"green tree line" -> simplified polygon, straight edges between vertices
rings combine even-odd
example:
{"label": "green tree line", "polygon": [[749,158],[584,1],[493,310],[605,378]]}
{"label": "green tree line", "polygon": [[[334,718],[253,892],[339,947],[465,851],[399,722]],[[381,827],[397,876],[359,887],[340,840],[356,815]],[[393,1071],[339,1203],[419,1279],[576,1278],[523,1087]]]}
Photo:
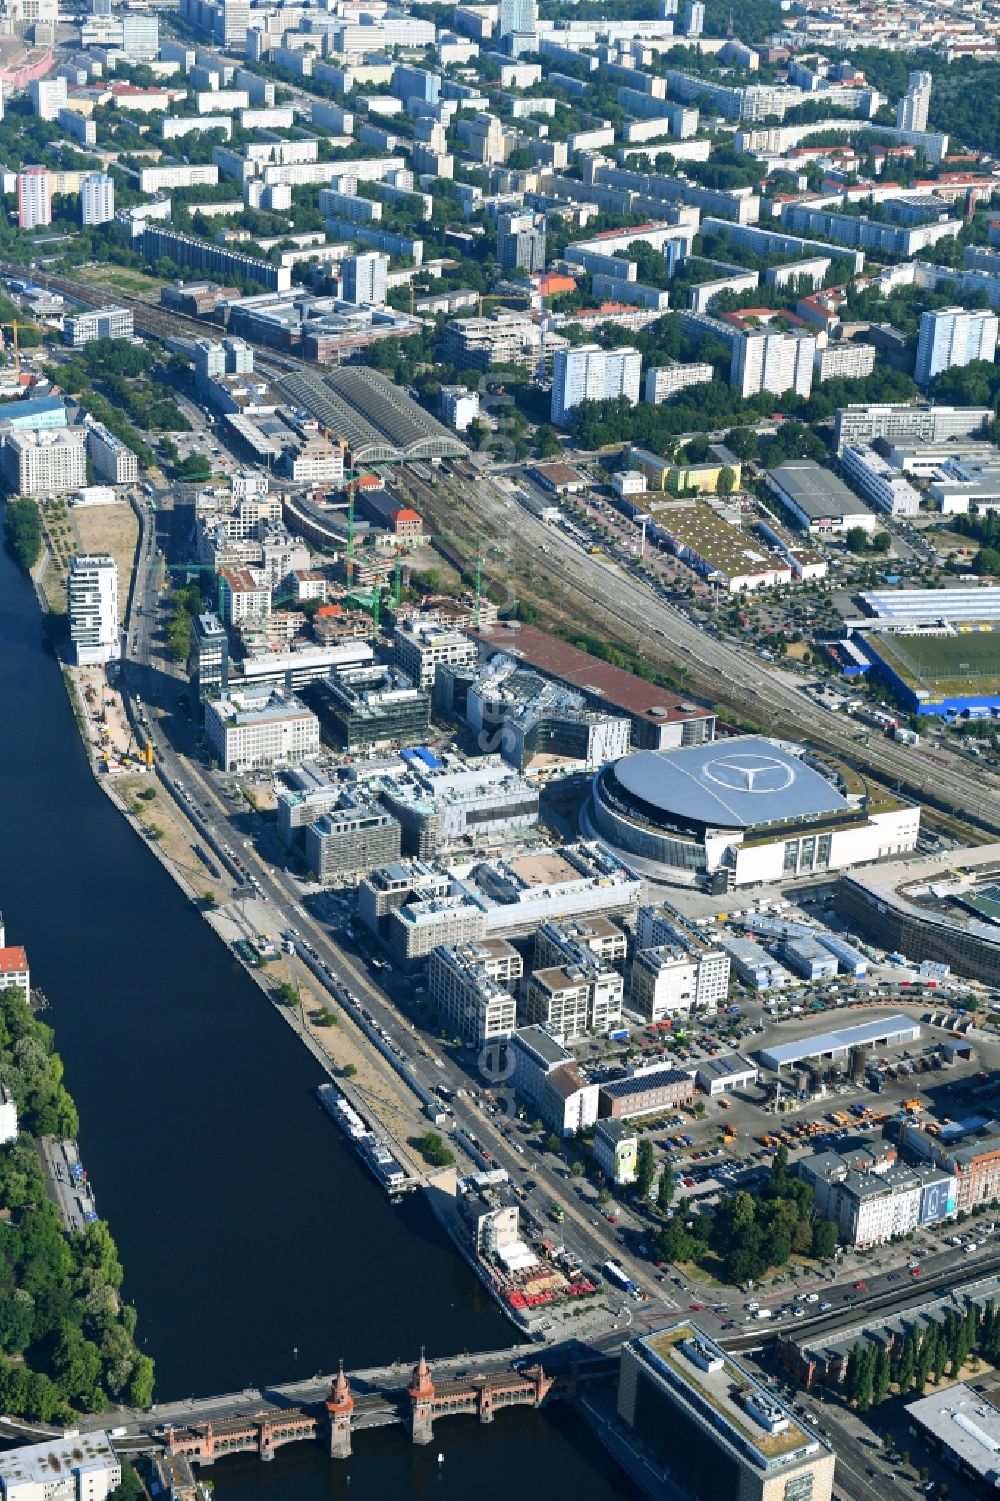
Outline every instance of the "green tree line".
{"label": "green tree line", "polygon": [[36,1019],[19,987],[0,990],[0,1077],[17,1104],[23,1134],[0,1154],[0,1347],[0,1408],[29,1420],[47,1423],[76,1411],[100,1412],[114,1399],[142,1408],[151,1404],[154,1374],[153,1360],[138,1351],[134,1341],[136,1314],[120,1297],[123,1273],[108,1226],[99,1220],[70,1237],[64,1234],[57,1209],[48,1197],[41,1162],[31,1138],[47,1134],[74,1136],[78,1129],[76,1110],[62,1082],[62,1061],[54,1050],[52,1030]]}
{"label": "green tree line", "polygon": [[24,497],[8,500],[4,520],[4,539],[6,548],[22,569],[29,571],[37,561],[41,553],[43,537],[38,505],[30,498]]}

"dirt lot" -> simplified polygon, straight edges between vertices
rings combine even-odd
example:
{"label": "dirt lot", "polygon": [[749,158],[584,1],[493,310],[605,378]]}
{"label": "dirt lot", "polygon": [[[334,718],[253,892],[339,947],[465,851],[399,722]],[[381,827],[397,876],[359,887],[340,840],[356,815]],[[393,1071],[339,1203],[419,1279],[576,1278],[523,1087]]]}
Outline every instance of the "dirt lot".
{"label": "dirt lot", "polygon": [[[152,773],[117,777],[114,784],[116,792],[125,800],[130,810],[153,835],[159,835],[156,841],[171,861],[187,879],[198,893],[204,895],[211,892],[217,903],[229,900],[230,885],[224,878],[214,879],[204,862],[194,853],[192,831],[186,820],[179,816],[170,797]],[[141,795],[153,792],[151,797]]]}
{"label": "dirt lot", "polygon": [[83,281],[96,285],[105,285],[138,296],[151,297],[158,300],[160,287],[164,284],[161,280],[134,269],[110,265],[98,265],[80,268],[75,274]]}
{"label": "dirt lot", "polygon": [[94,553],[110,553],[117,563],[119,580],[119,619],[124,619],[138,533],[138,522],[127,500],[108,506],[71,508],[70,515],[79,543],[79,551]]}

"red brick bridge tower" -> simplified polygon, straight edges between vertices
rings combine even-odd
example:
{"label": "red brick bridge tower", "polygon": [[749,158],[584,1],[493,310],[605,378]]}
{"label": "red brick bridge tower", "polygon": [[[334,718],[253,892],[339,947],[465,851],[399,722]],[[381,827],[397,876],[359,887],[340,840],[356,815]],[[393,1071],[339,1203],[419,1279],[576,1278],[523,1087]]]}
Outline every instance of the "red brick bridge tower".
{"label": "red brick bridge tower", "polygon": [[326,1400],[326,1407],[329,1423],[329,1451],[332,1458],[347,1459],[352,1453],[351,1423],[354,1406],[354,1400],[341,1362],[338,1374],[331,1383],[330,1394]]}
{"label": "red brick bridge tower", "polygon": [[433,1419],[435,1388],[422,1347],[419,1362],[414,1368],[411,1383],[407,1390],[411,1400],[410,1423],[412,1441],[416,1444],[427,1444],[433,1440]]}

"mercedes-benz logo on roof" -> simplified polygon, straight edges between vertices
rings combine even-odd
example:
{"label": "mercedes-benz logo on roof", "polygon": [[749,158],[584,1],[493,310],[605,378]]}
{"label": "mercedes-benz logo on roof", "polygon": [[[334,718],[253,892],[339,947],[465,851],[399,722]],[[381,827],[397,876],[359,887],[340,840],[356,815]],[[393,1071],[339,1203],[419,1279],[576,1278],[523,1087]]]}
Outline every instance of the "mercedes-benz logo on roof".
{"label": "mercedes-benz logo on roof", "polygon": [[750,793],[777,793],[791,786],[795,779],[794,768],[784,761],[777,758],[755,753],[735,753],[730,756],[723,756],[706,763],[703,769],[703,775],[705,779],[729,790]]}

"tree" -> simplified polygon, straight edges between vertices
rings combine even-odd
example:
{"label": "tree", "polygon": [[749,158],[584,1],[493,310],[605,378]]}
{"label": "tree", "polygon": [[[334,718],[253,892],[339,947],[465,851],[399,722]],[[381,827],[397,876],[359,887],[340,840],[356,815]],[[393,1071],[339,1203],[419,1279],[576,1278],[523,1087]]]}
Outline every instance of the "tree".
{"label": "tree", "polygon": [[27,497],[8,500],[4,522],[4,539],[6,548],[25,572],[29,571],[37,561],[41,553],[43,537],[38,507],[34,501]]}
{"label": "tree", "polygon": [[551,424],[545,423],[538,427],[535,436],[535,445],[539,458],[544,459],[552,458],[560,453],[562,447],[556,430]]}
{"label": "tree", "polygon": [[455,1160],[454,1154],[445,1144],[443,1139],[439,1133],[430,1130],[416,1142],[421,1153],[427,1161],[436,1166],[448,1166],[453,1164]]}
{"label": "tree", "polygon": [[1000,550],[990,547],[982,547],[977,554],[972,565],[974,572],[979,575],[988,575],[992,576],[1000,574]]}
{"label": "tree", "polygon": [[673,1171],[670,1162],[665,1162],[661,1174],[657,1192],[656,1206],[661,1214],[666,1215],[674,1196],[675,1187]]}
{"label": "tree", "polygon": [[854,526],[847,529],[845,536],[846,546],[851,553],[858,555],[866,553],[868,549],[868,537],[865,528],[858,526]]}
{"label": "tree", "polygon": [[578,1161],[574,1161],[571,1167],[571,1173],[574,1178],[581,1178],[584,1174],[584,1168],[582,1163]]}
{"label": "tree", "polygon": [[652,1141],[645,1137],[640,1143],[638,1149],[636,1179],[636,1191],[639,1197],[644,1200],[648,1197],[654,1181],[656,1169],[655,1156]]}
{"label": "tree", "polygon": [[355,1077],[357,1073],[357,1069],[355,1065],[351,1063],[347,1063],[341,1070],[342,1076],[346,1078],[351,1078]]}
{"label": "tree", "polygon": [[154,1384],[154,1368],[152,1358],[141,1353],[137,1355],[128,1389],[128,1403],[133,1407],[145,1411],[151,1406]]}
{"label": "tree", "polygon": [[122,1458],[121,1464],[122,1476],[120,1483],[110,1494],[109,1501],[143,1501],[146,1496],[146,1491],[132,1463],[126,1458]]}
{"label": "tree", "polygon": [[827,1219],[821,1219],[814,1222],[812,1226],[812,1256],[817,1259],[826,1259],[833,1255],[838,1241],[838,1232],[836,1223]]}
{"label": "tree", "polygon": [[555,1154],[559,1152],[561,1145],[560,1139],[554,1132],[550,1132],[546,1137],[544,1145],[544,1149],[548,1152]]}
{"label": "tree", "polygon": [[719,475],[716,488],[719,495],[728,496],[732,494],[736,487],[737,476],[735,470],[729,465],[723,467]]}
{"label": "tree", "polygon": [[891,1361],[888,1346],[884,1344],[879,1347],[876,1357],[873,1384],[873,1399],[876,1404],[881,1403],[889,1393],[891,1381]]}

